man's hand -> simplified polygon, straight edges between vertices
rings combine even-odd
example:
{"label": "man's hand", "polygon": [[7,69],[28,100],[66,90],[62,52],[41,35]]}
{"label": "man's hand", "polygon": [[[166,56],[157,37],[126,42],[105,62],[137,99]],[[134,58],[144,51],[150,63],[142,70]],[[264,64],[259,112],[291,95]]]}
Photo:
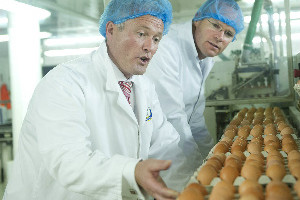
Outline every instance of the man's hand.
{"label": "man's hand", "polygon": [[179,193],[175,191],[168,188],[162,179],[159,174],[159,172],[163,170],[167,170],[170,166],[171,165],[171,161],[163,160],[147,159],[149,160],[142,161],[137,164],[135,170],[135,178],[138,185],[142,187],[145,191],[156,199],[159,200],[175,200]]}

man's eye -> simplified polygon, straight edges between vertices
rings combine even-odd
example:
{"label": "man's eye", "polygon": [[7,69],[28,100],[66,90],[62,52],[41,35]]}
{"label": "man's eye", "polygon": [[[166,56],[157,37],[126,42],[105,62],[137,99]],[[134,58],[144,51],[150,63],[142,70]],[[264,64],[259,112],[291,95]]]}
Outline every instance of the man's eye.
{"label": "man's eye", "polygon": [[233,33],[229,31],[226,31],[225,34],[227,37],[232,38],[233,37]]}
{"label": "man's eye", "polygon": [[137,34],[141,37],[144,36],[144,33],[140,32]]}
{"label": "man's eye", "polygon": [[155,38],[154,39],[155,42],[160,42],[160,38],[157,37]]}
{"label": "man's eye", "polygon": [[220,29],[221,28],[220,25],[214,23],[213,25],[216,29]]}

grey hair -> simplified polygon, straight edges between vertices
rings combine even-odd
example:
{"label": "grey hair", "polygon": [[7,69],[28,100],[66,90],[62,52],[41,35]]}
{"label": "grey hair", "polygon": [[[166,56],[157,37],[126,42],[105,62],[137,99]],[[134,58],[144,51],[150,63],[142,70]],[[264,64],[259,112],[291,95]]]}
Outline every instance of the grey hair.
{"label": "grey hair", "polygon": [[116,24],[116,25],[119,31],[123,31],[125,26],[125,22],[122,23],[118,24]]}

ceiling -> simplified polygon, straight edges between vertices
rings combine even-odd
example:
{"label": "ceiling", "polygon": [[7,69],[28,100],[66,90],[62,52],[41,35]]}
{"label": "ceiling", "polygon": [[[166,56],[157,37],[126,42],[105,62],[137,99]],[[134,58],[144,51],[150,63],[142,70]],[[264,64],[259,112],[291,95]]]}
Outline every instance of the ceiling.
{"label": "ceiling", "polygon": [[[17,0],[20,2],[43,8],[51,12],[51,16],[45,20],[40,22],[40,28],[41,32],[50,32],[53,37],[73,37],[77,35],[98,35],[98,21],[103,11],[109,0],[34,0]],[[179,22],[193,17],[193,15],[204,1],[205,0],[170,0],[173,7],[173,22]],[[244,13],[250,15],[254,0],[250,4],[248,0],[239,0],[238,2]],[[0,42],[0,57],[7,56],[7,42]],[[0,35],[7,34],[7,24],[0,22]],[[291,7],[300,10],[300,5],[299,0],[290,0]],[[272,0],[273,4],[283,9],[284,4],[284,0]],[[3,19],[7,17],[7,12],[0,9],[0,20]]]}

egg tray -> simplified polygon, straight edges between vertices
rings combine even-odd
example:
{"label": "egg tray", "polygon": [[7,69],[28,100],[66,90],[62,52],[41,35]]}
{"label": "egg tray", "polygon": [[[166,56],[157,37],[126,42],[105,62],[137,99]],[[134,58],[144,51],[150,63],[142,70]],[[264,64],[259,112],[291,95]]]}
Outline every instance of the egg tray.
{"label": "egg tray", "polygon": [[[300,200],[300,199],[297,195],[297,194],[294,190],[293,186],[296,181],[295,177],[290,173],[288,166],[287,155],[284,151],[280,150],[280,152],[282,155],[284,159],[284,167],[285,165],[286,174],[283,179],[282,182],[286,183],[290,189],[294,200]],[[191,183],[199,183],[197,179],[198,172],[199,172],[202,166],[204,166],[207,160],[215,154],[213,154],[214,150],[215,146],[214,146],[209,153],[207,157],[203,162],[203,163],[194,173],[187,185]],[[260,177],[258,181],[258,183],[262,185],[265,193],[265,188],[270,181],[271,183],[271,179],[265,174],[266,172],[266,166],[264,166],[264,171]],[[233,184],[236,189],[236,192],[234,196],[234,200],[237,200],[241,197],[238,193],[239,185],[240,187],[241,183],[246,179],[240,175],[235,180]],[[205,186],[206,189],[208,193],[209,194],[204,197],[208,200],[213,187],[221,180],[218,173],[218,177],[216,177],[211,181],[210,185]],[[295,134],[292,134],[292,135],[296,142],[298,147],[299,152],[300,150],[300,141]],[[251,154],[247,151],[243,152],[247,158]],[[266,155],[268,155],[266,151],[261,151],[265,158],[268,156]],[[247,140],[249,141],[253,138],[252,136],[248,136]],[[230,154],[231,154],[230,151],[225,154],[227,158]],[[277,134],[277,138],[281,139],[281,135]],[[237,136],[233,139],[236,140]],[[266,163],[266,159],[265,160]]]}

